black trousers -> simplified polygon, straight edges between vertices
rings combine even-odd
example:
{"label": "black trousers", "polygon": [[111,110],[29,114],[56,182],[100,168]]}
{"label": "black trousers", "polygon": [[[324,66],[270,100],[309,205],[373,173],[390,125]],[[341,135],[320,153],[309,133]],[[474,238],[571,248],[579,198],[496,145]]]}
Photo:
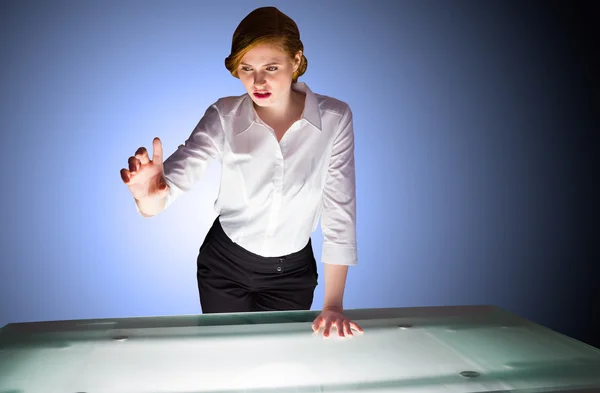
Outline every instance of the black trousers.
{"label": "black trousers", "polygon": [[213,224],[200,248],[197,260],[197,278],[200,301],[203,313],[247,312],[258,311],[310,310],[318,277],[316,263],[310,239],[305,247],[296,253],[279,257],[262,257],[251,252],[234,243],[222,229],[218,217]]}

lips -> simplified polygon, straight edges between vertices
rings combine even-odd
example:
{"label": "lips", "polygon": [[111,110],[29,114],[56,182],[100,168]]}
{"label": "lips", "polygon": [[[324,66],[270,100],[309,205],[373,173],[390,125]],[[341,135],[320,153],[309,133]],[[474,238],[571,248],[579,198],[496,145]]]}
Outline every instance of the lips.
{"label": "lips", "polygon": [[271,94],[271,93],[266,91],[262,92],[256,91],[252,94],[257,98],[261,99],[265,99],[268,98]]}

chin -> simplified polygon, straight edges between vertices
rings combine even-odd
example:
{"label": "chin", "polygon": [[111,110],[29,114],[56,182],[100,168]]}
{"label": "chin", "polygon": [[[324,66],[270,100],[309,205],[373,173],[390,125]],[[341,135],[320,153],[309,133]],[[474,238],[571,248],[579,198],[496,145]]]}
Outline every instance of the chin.
{"label": "chin", "polygon": [[267,107],[272,106],[273,103],[271,99],[258,99],[254,97],[252,97],[252,101],[258,106],[263,107]]}

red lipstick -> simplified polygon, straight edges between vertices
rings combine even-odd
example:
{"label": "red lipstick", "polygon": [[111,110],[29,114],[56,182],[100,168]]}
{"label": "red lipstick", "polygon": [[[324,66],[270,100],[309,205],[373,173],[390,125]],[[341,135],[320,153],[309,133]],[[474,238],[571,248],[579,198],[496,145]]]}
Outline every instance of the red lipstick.
{"label": "red lipstick", "polygon": [[254,96],[259,99],[264,99],[268,98],[271,94],[270,92],[253,92]]}

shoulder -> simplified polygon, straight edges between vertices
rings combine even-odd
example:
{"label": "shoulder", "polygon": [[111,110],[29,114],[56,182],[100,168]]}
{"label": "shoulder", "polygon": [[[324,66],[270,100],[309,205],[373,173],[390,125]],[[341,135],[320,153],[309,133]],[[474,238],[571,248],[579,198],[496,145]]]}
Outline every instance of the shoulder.
{"label": "shoulder", "polygon": [[353,115],[349,104],[341,99],[326,95],[323,94],[313,93],[316,99],[321,122],[322,129],[328,129],[332,130],[332,135],[336,135],[344,130],[350,129],[353,122]]}
{"label": "shoulder", "polygon": [[351,117],[352,113],[351,109],[348,103],[340,99],[331,96],[315,93],[314,94],[316,98],[320,113],[322,117],[326,117],[331,116],[340,118]]}
{"label": "shoulder", "polygon": [[247,93],[242,95],[234,96],[228,96],[222,97],[215,101],[212,106],[218,111],[220,115],[225,117],[229,116],[233,116],[239,113],[239,111],[244,108],[242,105],[247,97]]}

